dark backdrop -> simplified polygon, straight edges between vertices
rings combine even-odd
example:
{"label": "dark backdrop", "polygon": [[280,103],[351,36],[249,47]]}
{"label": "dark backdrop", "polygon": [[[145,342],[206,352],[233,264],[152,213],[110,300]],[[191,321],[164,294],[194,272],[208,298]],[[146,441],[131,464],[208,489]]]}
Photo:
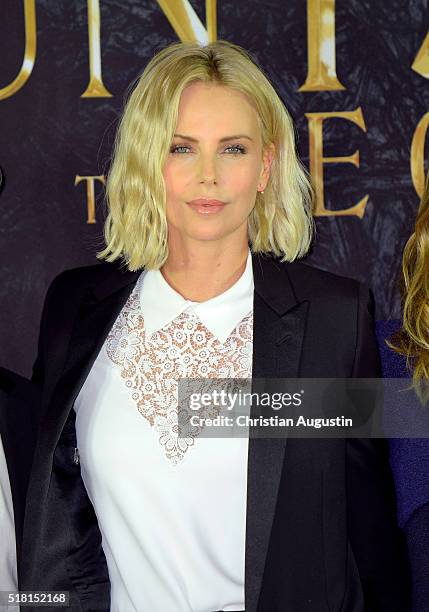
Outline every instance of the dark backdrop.
{"label": "dark backdrop", "polygon": [[[88,213],[87,178],[80,181],[76,177],[99,177],[106,174],[116,125],[126,89],[156,52],[171,42],[194,37],[201,41],[206,25],[204,0],[99,0],[1,0],[0,37],[0,163],[6,179],[0,198],[1,275],[0,292],[0,364],[28,376],[35,354],[41,308],[48,284],[57,273],[68,268],[96,263],[94,252],[102,246],[103,196],[102,181],[94,179],[95,213]],[[324,158],[350,156],[358,149],[361,163],[326,163],[323,170],[325,215],[317,217],[317,240],[308,261],[313,265],[369,283],[375,293],[378,319],[399,316],[398,276],[402,248],[412,229],[422,185],[424,150],[429,107],[428,0],[222,0],[208,2],[209,10],[216,10],[217,37],[234,42],[249,50],[268,75],[297,124],[299,154],[308,168],[314,167],[321,148],[310,148],[310,133],[316,136],[316,113],[355,112],[355,121],[361,112],[360,126],[348,119],[331,116],[323,121]],[[325,32],[323,52],[336,59],[336,77],[344,89],[329,90],[328,76],[301,91],[312,65],[321,63],[308,57],[320,31],[318,11],[332,17],[335,8],[335,39]],[[88,87],[90,71],[89,43],[88,8],[94,16],[100,7],[102,80],[107,91],[81,97]],[[344,214],[330,216],[329,212],[351,207],[369,195],[363,216]],[[35,5],[36,51],[31,60],[31,9]],[[21,70],[26,42],[28,55],[29,78]],[[9,87],[18,75],[25,78],[12,95]],[[321,180],[315,177],[319,193],[319,214],[321,210]],[[30,22],[26,37],[24,8]]]}

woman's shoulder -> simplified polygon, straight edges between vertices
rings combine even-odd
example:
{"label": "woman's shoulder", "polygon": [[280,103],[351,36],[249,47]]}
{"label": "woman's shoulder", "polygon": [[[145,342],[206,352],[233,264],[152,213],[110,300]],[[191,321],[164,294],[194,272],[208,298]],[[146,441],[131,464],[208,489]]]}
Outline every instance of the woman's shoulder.
{"label": "woman's shoulder", "polygon": [[42,314],[42,320],[47,317],[54,322],[58,319],[60,321],[73,314],[85,295],[89,293],[102,295],[105,288],[118,287],[129,282],[135,278],[138,274],[128,271],[122,264],[102,262],[94,265],[77,267],[65,270],[56,275],[48,286],[43,305]]}
{"label": "woman's shoulder", "polygon": [[305,260],[282,264],[286,270],[295,292],[299,300],[319,300],[327,301],[331,303],[339,303],[346,304],[355,303],[360,299],[372,299],[368,285],[355,279],[337,274],[317,267]]}
{"label": "woman's shoulder", "polygon": [[87,266],[81,266],[68,269],[62,271],[55,276],[51,282],[49,288],[53,287],[57,290],[63,288],[73,286],[77,288],[81,286],[88,286],[95,285],[102,280],[114,270],[118,270],[119,269],[118,265],[105,262],[101,262],[96,264]]}
{"label": "woman's shoulder", "polygon": [[375,326],[375,331],[381,359],[383,378],[400,378],[409,377],[410,373],[407,368],[405,357],[397,353],[387,345],[387,341],[401,328],[401,321],[398,319],[393,319],[389,320],[377,320]]}
{"label": "woman's shoulder", "polygon": [[312,283],[318,289],[323,287],[327,290],[347,290],[354,289],[361,283],[355,279],[332,272],[318,267],[307,261],[296,261],[291,266],[291,273],[296,277],[301,277],[306,285],[310,279]]}
{"label": "woman's shoulder", "polygon": [[101,262],[96,264],[87,266],[82,266],[64,270],[55,276],[49,285],[46,299],[51,298],[54,294],[57,299],[79,297],[82,293],[95,288],[101,287],[107,283],[116,283],[123,279],[135,279],[136,273],[128,271],[124,264],[119,262]]}
{"label": "woman's shoulder", "polygon": [[376,320],[376,331],[378,336],[382,339],[386,339],[398,331],[401,327],[401,319],[384,319],[382,320]]}

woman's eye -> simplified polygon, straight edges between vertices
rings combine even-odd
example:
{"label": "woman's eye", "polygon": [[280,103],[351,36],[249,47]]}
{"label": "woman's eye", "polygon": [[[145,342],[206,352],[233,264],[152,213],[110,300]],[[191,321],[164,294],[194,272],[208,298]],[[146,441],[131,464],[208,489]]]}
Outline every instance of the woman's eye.
{"label": "woman's eye", "polygon": [[241,153],[245,153],[246,151],[244,146],[239,144],[237,145],[236,145],[228,147],[230,149],[235,149],[235,150],[240,152]]}
{"label": "woman's eye", "polygon": [[[227,149],[233,149],[235,150],[233,154],[238,153],[238,154],[242,154],[246,153],[246,148],[242,145],[239,144],[227,147]],[[183,152],[179,150],[181,149],[189,149],[191,148],[186,145],[174,145],[170,150],[171,153],[181,153]]]}
{"label": "woman's eye", "polygon": [[178,149],[188,149],[189,147],[182,145],[176,145],[172,147],[170,151],[171,153],[175,153],[178,152]]}

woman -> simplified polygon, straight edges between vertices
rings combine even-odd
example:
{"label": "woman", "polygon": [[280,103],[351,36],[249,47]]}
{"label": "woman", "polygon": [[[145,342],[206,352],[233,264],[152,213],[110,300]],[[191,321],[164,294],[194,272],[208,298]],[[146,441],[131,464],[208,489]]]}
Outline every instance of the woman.
{"label": "woman", "polygon": [[[428,173],[413,233],[408,240],[403,253],[402,264],[403,280],[402,284],[403,304],[403,321],[377,321],[377,334],[380,344],[384,377],[390,378],[404,378],[412,375],[414,389],[421,402],[409,395],[401,407],[413,424],[416,431],[427,432],[429,388],[429,322],[427,308],[429,300],[427,281],[429,266],[428,256],[429,226],[429,177]],[[406,534],[408,551],[412,570],[412,612],[427,612],[429,599],[429,443],[427,438],[405,437],[390,439],[390,456],[398,502],[398,523]]]}
{"label": "woman", "polygon": [[305,172],[296,157],[292,121],[270,82],[242,48],[220,40],[204,47],[189,43],[174,44],[161,51],[149,63],[130,96],[119,127],[107,188],[108,210],[104,264],[68,271],[54,279],[45,301],[34,378],[43,388],[44,411],[28,499],[20,588],[70,591],[71,610],[158,611],[167,612],[348,610],[405,611],[407,604],[391,496],[391,479],[385,447],[378,440],[182,439],[177,436],[177,378],[372,377],[380,373],[368,290],[356,282],[294,262],[308,251],[312,233],[311,190]]}

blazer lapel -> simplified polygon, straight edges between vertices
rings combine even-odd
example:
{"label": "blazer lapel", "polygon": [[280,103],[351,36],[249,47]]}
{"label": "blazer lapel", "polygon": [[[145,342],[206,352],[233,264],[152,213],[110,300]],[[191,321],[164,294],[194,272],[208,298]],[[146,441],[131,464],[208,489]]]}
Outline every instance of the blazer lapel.
{"label": "blazer lapel", "polygon": [[58,440],[74,402],[87,377],[96,358],[108,334],[121,310],[132,291],[141,272],[134,272],[122,271],[114,268],[103,282],[92,288],[87,289],[82,299],[74,324],[68,348],[67,355],[63,372],[57,383],[49,404],[48,410],[42,430],[40,434],[53,450]]}
{"label": "blazer lapel", "polygon": [[[287,274],[285,265],[258,255],[253,255],[254,288],[254,303],[253,360],[252,379],[273,378],[294,378],[298,376],[309,302],[298,302]],[[259,598],[280,482],[287,440],[286,438],[267,438],[249,437],[245,565],[245,612],[256,612]],[[251,416],[256,416],[254,407],[251,407]]]}

